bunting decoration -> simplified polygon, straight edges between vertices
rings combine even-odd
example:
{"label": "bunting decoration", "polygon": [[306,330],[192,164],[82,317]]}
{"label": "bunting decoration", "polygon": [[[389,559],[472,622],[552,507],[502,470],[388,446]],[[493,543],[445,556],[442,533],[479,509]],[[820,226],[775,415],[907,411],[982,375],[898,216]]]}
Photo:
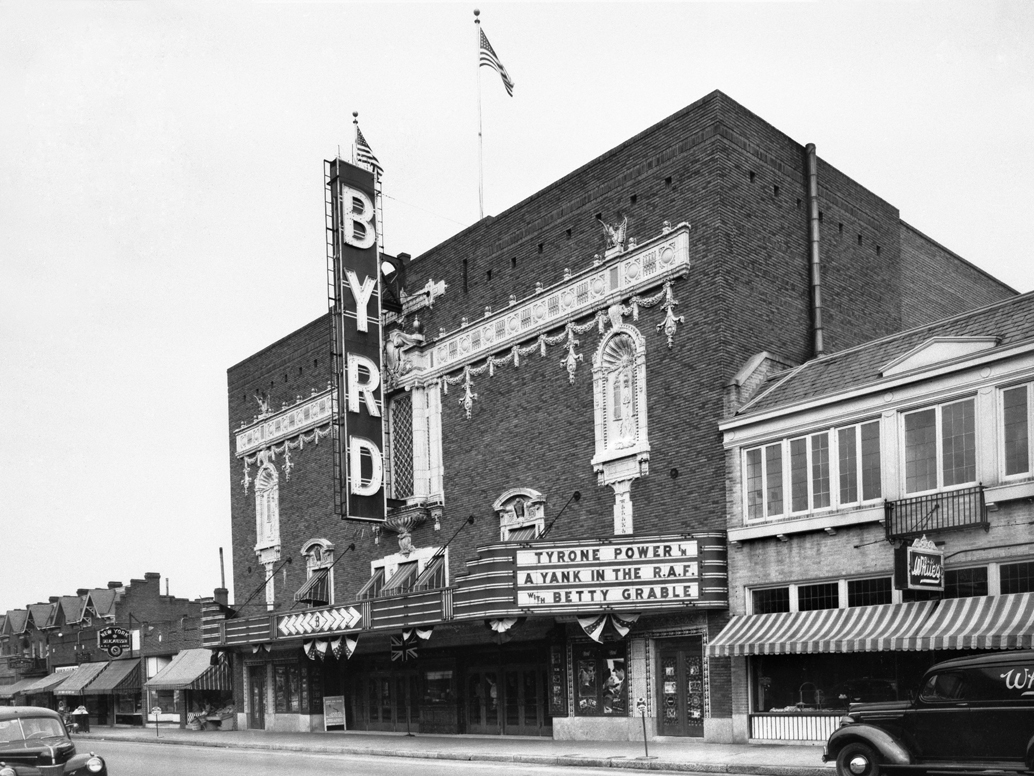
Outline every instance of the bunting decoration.
{"label": "bunting decoration", "polygon": [[577,619],[584,632],[595,641],[602,643],[602,635],[608,621],[621,638],[625,638],[633,625],[640,617],[640,613],[609,613],[596,615],[581,616]]}
{"label": "bunting decoration", "polygon": [[358,636],[344,636],[331,640],[330,647],[334,657],[340,659],[343,653],[346,659],[350,658],[354,652],[357,645]]}
{"label": "bunting decoration", "polygon": [[504,633],[514,626],[521,618],[512,617],[510,618],[492,619],[486,621],[486,626],[491,630],[500,634]]}
{"label": "bunting decoration", "polygon": [[316,641],[315,648],[316,655],[320,661],[324,660],[326,656],[328,645],[328,641],[320,639]]}
{"label": "bunting decoration", "polygon": [[306,656],[311,660],[316,660],[315,649],[315,644],[316,640],[308,640],[303,642],[303,651]]}
{"label": "bunting decoration", "polygon": [[256,654],[261,651],[270,652],[271,648],[271,644],[252,644],[252,653]]}

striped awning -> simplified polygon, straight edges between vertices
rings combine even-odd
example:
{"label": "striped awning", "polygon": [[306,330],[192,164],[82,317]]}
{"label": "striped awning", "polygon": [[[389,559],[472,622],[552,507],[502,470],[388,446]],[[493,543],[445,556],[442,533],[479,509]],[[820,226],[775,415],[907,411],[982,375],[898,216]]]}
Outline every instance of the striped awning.
{"label": "striped awning", "polygon": [[779,654],[827,653],[924,649],[920,633],[937,604],[934,600],[905,603],[800,612],[789,612],[734,616],[726,627],[708,646],[708,654],[713,657]]}
{"label": "striped awning", "polygon": [[315,606],[330,604],[328,576],[330,572],[321,568],[315,572],[301,587],[294,595],[294,601],[308,603]]}
{"label": "striped awning", "polygon": [[926,649],[1034,649],[1034,593],[1019,593],[1006,595],[958,598],[943,600],[922,630],[920,638],[929,643]]}
{"label": "striped awning", "polygon": [[108,662],[99,662],[97,663],[84,663],[77,667],[64,682],[54,689],[55,695],[80,695],[84,690],[107,666]]}
{"label": "striped awning", "polygon": [[0,699],[9,699],[19,694],[24,694],[25,689],[38,681],[38,677],[34,678],[24,679],[9,685],[0,685]]}
{"label": "striped awning", "polygon": [[144,684],[145,688],[172,690],[232,690],[229,664],[225,662],[212,663],[213,651],[202,648],[184,650],[177,654],[170,663],[155,676]]}
{"label": "striped awning", "polygon": [[103,672],[84,690],[84,694],[98,695],[103,694],[123,694],[139,692],[141,688],[140,670],[140,659],[122,660],[109,662]]}
{"label": "striped awning", "polygon": [[45,677],[39,679],[22,689],[22,693],[27,695],[40,693],[51,692],[74,673],[74,668],[67,670],[59,670]]}

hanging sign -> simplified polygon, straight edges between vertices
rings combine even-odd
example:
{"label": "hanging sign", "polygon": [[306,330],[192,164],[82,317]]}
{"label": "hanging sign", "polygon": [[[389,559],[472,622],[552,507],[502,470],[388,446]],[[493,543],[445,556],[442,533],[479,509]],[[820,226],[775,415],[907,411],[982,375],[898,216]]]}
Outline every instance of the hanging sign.
{"label": "hanging sign", "polygon": [[903,545],[895,550],[895,588],[905,590],[944,591],[943,551],[924,535],[909,545]]}
{"label": "hanging sign", "polygon": [[115,658],[119,657],[131,646],[131,634],[129,630],[118,627],[111,626],[100,629],[97,633],[97,640],[98,648],[106,652],[110,657]]}
{"label": "hanging sign", "polygon": [[335,299],[334,309],[335,343],[338,349],[337,368],[338,446],[342,517],[382,521],[385,517],[382,410],[380,259],[378,249],[374,179],[372,173],[337,159],[327,163],[330,171],[328,182],[332,215]]}

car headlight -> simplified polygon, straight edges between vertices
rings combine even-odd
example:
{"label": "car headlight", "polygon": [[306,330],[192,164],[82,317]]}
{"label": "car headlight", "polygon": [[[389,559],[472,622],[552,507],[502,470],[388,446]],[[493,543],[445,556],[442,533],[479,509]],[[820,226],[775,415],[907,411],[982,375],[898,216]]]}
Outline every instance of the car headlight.
{"label": "car headlight", "polygon": [[[104,768],[104,761],[99,757],[93,756],[86,762],[86,769],[92,773],[100,773]],[[0,776],[5,776],[1,772]]]}
{"label": "car headlight", "polygon": [[3,766],[5,767],[0,768],[0,776],[16,776],[16,771],[12,768],[7,766]]}

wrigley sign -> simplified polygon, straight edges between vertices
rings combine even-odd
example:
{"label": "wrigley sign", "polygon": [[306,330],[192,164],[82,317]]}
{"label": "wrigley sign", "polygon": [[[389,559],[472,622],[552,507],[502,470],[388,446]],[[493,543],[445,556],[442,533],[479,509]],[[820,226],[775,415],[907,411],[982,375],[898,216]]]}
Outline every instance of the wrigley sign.
{"label": "wrigley sign", "polygon": [[546,546],[517,550],[516,555],[516,603],[519,608],[540,611],[584,611],[588,609],[634,609],[694,605],[700,597],[700,569],[698,541],[684,538],[668,540],[655,538],[636,541],[580,543],[566,547]]}

